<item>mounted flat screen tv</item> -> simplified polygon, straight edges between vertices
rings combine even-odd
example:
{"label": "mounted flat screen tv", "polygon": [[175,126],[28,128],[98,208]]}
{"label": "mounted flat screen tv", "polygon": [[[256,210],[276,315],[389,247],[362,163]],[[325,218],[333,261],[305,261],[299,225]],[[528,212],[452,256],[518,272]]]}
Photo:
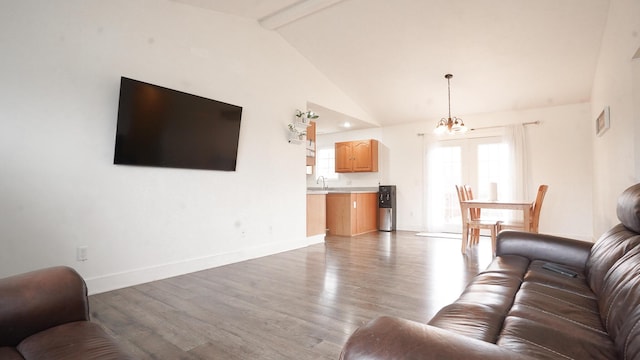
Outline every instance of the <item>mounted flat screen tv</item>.
{"label": "mounted flat screen tv", "polygon": [[121,80],[114,159],[114,164],[177,168],[235,171],[237,158],[242,107],[127,78],[122,76]]}

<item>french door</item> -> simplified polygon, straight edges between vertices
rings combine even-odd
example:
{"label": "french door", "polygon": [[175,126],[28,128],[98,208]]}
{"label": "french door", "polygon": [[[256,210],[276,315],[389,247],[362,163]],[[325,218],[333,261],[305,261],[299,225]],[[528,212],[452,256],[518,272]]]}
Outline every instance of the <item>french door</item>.
{"label": "french door", "polygon": [[[427,207],[426,211],[428,231],[460,233],[462,220],[455,185],[469,184],[472,188],[476,199],[489,199],[491,183],[497,183],[498,188],[507,194],[509,185],[506,180],[510,171],[508,163],[508,148],[500,137],[477,138],[446,140],[441,141],[434,147],[427,150],[426,163],[427,175],[426,180]],[[491,216],[492,214],[483,212],[483,216]]]}

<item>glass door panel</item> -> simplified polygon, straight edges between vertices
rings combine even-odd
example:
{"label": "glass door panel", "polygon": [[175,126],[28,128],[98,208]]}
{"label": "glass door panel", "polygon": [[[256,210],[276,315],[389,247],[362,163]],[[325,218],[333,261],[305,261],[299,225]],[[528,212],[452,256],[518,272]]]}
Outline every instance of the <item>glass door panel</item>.
{"label": "glass door panel", "polygon": [[[482,138],[441,141],[438,146],[429,150],[426,157],[428,170],[426,186],[427,202],[427,230],[434,232],[446,232],[461,233],[462,222],[459,204],[455,188],[456,184],[462,185],[466,184],[472,187],[476,199],[488,199],[492,182],[497,184],[498,192],[508,186],[505,180],[509,171],[507,158],[508,154],[507,144],[502,143],[499,137]],[[491,212],[483,210],[483,216],[492,217],[503,217],[499,210]]]}
{"label": "glass door panel", "polygon": [[463,148],[461,144],[451,143],[433,149],[428,156],[428,167],[427,188],[428,200],[427,204],[428,225],[429,231],[438,232],[460,232],[459,228],[461,223],[459,203],[455,189],[454,184],[460,184],[463,178],[462,153]]}

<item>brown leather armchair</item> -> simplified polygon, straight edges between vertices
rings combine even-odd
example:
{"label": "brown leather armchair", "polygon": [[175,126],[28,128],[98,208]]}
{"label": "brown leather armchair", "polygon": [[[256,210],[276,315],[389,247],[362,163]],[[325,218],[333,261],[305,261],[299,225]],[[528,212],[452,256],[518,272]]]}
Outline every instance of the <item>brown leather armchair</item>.
{"label": "brown leather armchair", "polygon": [[97,359],[114,360],[131,359],[98,324],[90,322],[89,305],[85,282],[75,270],[67,267],[54,267],[0,279],[0,359]]}

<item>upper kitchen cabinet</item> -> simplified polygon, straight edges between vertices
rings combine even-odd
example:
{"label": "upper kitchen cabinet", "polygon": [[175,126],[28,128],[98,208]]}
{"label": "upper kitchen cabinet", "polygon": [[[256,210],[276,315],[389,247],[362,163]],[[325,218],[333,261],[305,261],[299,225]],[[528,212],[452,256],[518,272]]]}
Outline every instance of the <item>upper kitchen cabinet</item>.
{"label": "upper kitchen cabinet", "polygon": [[306,166],[316,166],[316,123],[311,120],[310,125],[307,129],[305,145],[306,147]]}
{"label": "upper kitchen cabinet", "polygon": [[350,172],[378,172],[378,141],[373,139],[369,139],[367,140],[361,140],[335,143],[335,172],[339,173]]}

